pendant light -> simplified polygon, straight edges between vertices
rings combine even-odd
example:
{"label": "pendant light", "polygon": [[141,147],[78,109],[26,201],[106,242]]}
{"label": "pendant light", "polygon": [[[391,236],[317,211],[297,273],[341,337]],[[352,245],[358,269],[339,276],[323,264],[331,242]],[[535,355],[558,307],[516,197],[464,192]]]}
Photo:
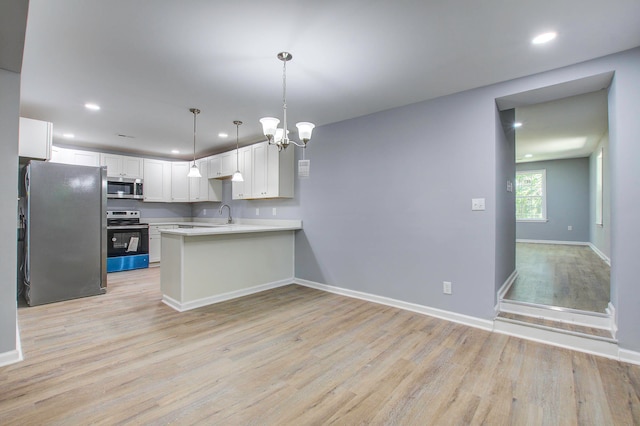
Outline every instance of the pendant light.
{"label": "pendant light", "polygon": [[232,122],[236,125],[236,151],[237,167],[232,177],[232,182],[244,182],[243,176],[239,170],[239,126],[244,123],[241,122],[243,121],[236,120]]}
{"label": "pendant light", "polygon": [[298,135],[302,143],[298,143],[288,138],[287,119],[286,90],[286,63],[292,59],[291,53],[287,52],[281,52],[277,54],[277,58],[283,61],[283,129],[276,128],[280,122],[279,118],[269,117],[264,117],[259,120],[263,127],[263,134],[267,137],[269,144],[275,144],[279,150],[286,149],[290,143],[302,148],[306,148],[306,144],[311,138],[312,131],[315,125],[309,122],[300,122],[296,124],[298,131]]}
{"label": "pendant light", "polygon": [[193,145],[193,163],[188,173],[188,177],[198,178],[202,177],[200,172],[196,164],[195,152],[196,142],[196,118],[200,111],[199,109],[195,108],[190,108],[189,111],[193,113],[194,119]]}

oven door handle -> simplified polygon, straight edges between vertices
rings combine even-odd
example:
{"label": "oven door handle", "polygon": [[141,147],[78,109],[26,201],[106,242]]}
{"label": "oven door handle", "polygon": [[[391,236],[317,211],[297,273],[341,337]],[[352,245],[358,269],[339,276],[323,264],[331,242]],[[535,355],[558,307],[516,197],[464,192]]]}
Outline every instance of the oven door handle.
{"label": "oven door handle", "polygon": [[111,230],[128,229],[147,229],[150,227],[147,225],[115,225],[113,226],[109,225],[108,227],[107,225],[107,230]]}

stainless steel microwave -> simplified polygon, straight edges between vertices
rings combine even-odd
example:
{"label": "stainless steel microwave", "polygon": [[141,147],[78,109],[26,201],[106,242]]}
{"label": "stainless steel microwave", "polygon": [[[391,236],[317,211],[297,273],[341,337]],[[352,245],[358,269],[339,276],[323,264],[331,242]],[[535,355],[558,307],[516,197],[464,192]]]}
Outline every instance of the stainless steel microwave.
{"label": "stainless steel microwave", "polygon": [[142,179],[122,178],[107,178],[107,198],[139,199],[143,199],[143,186]]}

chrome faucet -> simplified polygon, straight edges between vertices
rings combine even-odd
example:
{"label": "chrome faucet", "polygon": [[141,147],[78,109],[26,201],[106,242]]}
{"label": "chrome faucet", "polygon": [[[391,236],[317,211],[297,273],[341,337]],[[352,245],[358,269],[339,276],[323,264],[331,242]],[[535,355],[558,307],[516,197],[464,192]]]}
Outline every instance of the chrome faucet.
{"label": "chrome faucet", "polygon": [[227,223],[230,224],[232,223],[232,219],[230,206],[227,204],[222,204],[219,210],[219,214],[222,215],[223,209],[225,207],[229,208],[228,209],[228,214]]}

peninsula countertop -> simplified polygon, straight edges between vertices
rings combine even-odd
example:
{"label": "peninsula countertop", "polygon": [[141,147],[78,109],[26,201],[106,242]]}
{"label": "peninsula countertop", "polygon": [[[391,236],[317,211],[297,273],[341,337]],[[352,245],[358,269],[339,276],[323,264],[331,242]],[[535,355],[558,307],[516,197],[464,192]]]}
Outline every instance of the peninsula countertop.
{"label": "peninsula countertop", "polygon": [[[185,236],[199,236],[229,234],[265,232],[294,231],[302,229],[302,222],[299,220],[260,220],[240,219],[230,224],[217,222],[166,222],[161,225],[175,225],[178,227],[171,229],[159,229],[160,234],[167,234]],[[153,224],[158,226],[158,223]]]}

